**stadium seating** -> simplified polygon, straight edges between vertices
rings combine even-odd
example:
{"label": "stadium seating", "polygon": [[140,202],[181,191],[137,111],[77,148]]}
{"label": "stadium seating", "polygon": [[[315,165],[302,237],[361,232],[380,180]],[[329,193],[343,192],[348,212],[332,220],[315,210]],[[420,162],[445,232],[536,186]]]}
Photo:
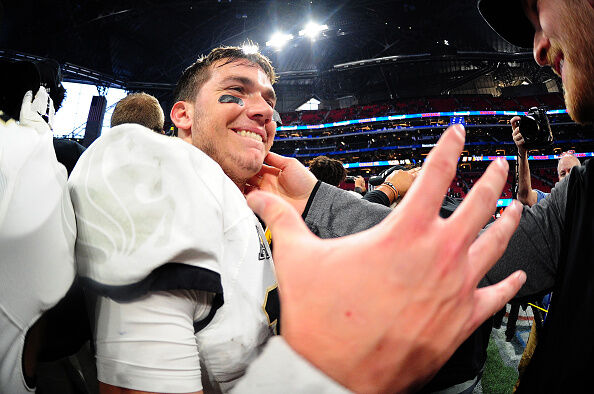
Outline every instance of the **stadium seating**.
{"label": "stadium seating", "polygon": [[565,108],[565,104],[562,95],[557,93],[552,94],[540,95],[536,97],[542,105],[551,109],[558,109]]}
{"label": "stadium seating", "polygon": [[533,107],[537,107],[541,106],[540,102],[534,97],[530,97],[529,96],[525,97],[520,97],[516,98],[521,107],[521,109],[527,110]]}
{"label": "stadium seating", "polygon": [[564,105],[562,96],[556,93],[542,95],[511,98],[507,97],[495,97],[484,95],[445,96],[429,98],[417,98],[399,99],[386,103],[355,106],[328,110],[324,109],[313,111],[287,112],[282,114],[284,125],[301,124],[305,125],[336,122],[348,120],[369,118],[397,114],[406,114],[432,112],[449,112],[459,110],[518,110],[525,111],[534,106],[543,106],[549,109],[563,109]]}

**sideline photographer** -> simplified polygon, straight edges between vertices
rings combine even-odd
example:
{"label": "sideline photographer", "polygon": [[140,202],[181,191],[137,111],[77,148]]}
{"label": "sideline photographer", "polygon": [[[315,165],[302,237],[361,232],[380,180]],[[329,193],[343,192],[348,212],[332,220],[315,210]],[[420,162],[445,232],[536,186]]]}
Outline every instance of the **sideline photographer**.
{"label": "sideline photographer", "polygon": [[524,205],[532,206],[547,196],[547,194],[537,189],[532,189],[531,182],[531,175],[529,166],[527,150],[525,146],[525,141],[523,136],[520,131],[520,116],[515,116],[510,121],[512,128],[512,138],[518,149],[518,188],[517,199]]}
{"label": "sideline photographer", "polygon": [[[517,199],[525,205],[532,206],[548,196],[548,194],[537,189],[531,188],[531,176],[526,145],[527,143],[520,129],[521,117],[515,116],[510,121],[512,128],[512,137],[518,149],[518,192]],[[572,168],[581,164],[578,158],[573,155],[572,152],[565,152],[560,156],[557,168],[558,180],[560,181],[569,174]]]}

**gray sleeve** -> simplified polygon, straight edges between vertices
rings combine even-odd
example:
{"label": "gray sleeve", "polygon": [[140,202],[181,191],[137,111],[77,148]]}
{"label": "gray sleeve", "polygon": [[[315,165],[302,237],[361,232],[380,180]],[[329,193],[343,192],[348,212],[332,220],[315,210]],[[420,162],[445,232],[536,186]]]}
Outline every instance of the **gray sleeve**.
{"label": "gray sleeve", "polygon": [[264,348],[263,352],[249,367],[246,373],[231,392],[235,394],[248,393],[285,393],[289,394],[308,393],[335,394],[345,394],[350,392],[325,375],[292,350],[282,337],[278,336],[270,339]]}
{"label": "gray sleeve", "polygon": [[379,204],[371,203],[355,196],[346,191],[324,183],[321,183],[310,205],[305,218],[305,222],[312,232],[322,238],[332,238],[344,236],[365,230],[377,224],[391,212],[389,208]]}
{"label": "gray sleeve", "polygon": [[569,175],[553,188],[550,195],[530,208],[525,205],[520,222],[510,241],[506,250],[500,259],[481,281],[480,286],[486,286],[500,281],[515,271],[520,269],[525,271],[527,275],[527,281],[518,293],[516,298],[548,292],[554,286],[561,246],[561,242],[565,221],[565,212]]}

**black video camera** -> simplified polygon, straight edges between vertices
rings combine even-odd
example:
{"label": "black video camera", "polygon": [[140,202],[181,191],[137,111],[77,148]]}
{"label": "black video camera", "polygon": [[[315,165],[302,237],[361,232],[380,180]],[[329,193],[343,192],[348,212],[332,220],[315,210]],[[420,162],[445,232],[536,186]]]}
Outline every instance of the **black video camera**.
{"label": "black video camera", "polygon": [[518,122],[518,126],[524,140],[524,146],[527,150],[549,146],[553,143],[553,136],[548,119],[546,115],[546,111],[542,108],[532,107],[526,114],[525,116],[521,116]]}
{"label": "black video camera", "polygon": [[355,183],[356,177],[354,176],[346,176],[345,181],[345,183],[349,184],[350,183]]}

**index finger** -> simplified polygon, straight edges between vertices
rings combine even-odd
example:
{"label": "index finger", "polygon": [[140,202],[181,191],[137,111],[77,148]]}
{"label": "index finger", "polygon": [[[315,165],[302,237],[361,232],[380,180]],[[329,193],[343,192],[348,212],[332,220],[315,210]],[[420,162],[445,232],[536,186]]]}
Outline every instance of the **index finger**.
{"label": "index finger", "polygon": [[277,176],[280,174],[281,170],[275,167],[269,166],[265,164],[263,164],[261,168],[258,172],[258,173],[248,179],[248,183],[254,185],[259,182],[264,175],[269,174],[274,175],[272,176]]}
{"label": "index finger", "polygon": [[282,170],[286,167],[289,162],[289,159],[285,157],[272,152],[269,152],[265,158],[264,163],[268,165]]}
{"label": "index finger", "polygon": [[276,176],[278,176],[281,172],[282,170],[276,167],[263,164],[262,167],[257,175],[259,175],[261,176],[265,174],[270,174]]}
{"label": "index finger", "polygon": [[409,174],[413,176],[413,178],[414,178],[418,177],[421,169],[421,167],[416,167],[408,171]]}
{"label": "index finger", "polygon": [[460,125],[455,125],[448,128],[441,137],[436,146],[432,149],[415,181],[400,206],[404,212],[410,212],[404,217],[414,223],[425,222],[432,220],[438,215],[445,194],[455,174],[459,156],[464,146],[465,129]]}
{"label": "index finger", "polygon": [[510,119],[510,123],[513,128],[517,127],[517,123],[520,119],[520,117],[518,116],[514,116],[514,117]]}
{"label": "index finger", "polygon": [[32,90],[30,90],[26,92],[23,97],[23,103],[31,103],[33,98],[33,95]]}

